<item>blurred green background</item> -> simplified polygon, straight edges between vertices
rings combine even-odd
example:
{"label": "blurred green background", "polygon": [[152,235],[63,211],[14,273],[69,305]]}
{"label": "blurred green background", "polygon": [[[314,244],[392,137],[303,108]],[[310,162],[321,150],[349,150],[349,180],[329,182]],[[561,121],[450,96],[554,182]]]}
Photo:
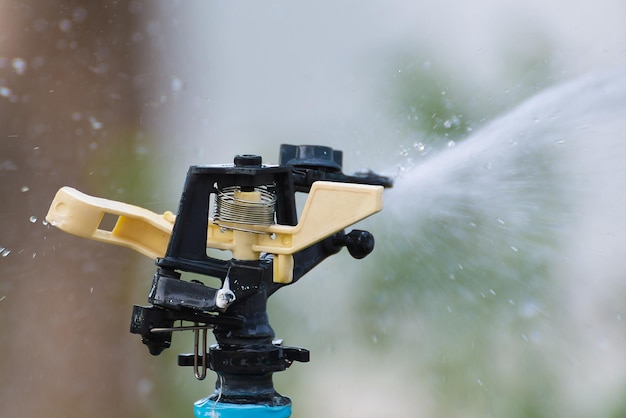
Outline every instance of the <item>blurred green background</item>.
{"label": "blurred green background", "polygon": [[[621,310],[624,232],[621,200],[589,199],[603,183],[609,196],[617,196],[626,174],[618,163],[625,150],[616,141],[624,130],[608,107],[595,109],[612,117],[589,137],[608,140],[612,150],[588,164],[607,163],[584,183],[564,153],[539,145],[478,163],[496,175],[477,174],[471,162],[437,160],[442,154],[465,155],[477,150],[462,147],[529,98],[569,79],[623,67],[626,51],[625,4],[617,0],[591,2],[487,1],[264,2],[180,1],[0,1],[0,197],[0,318],[5,325],[0,333],[0,408],[2,416],[191,417],[193,402],[212,393],[213,379],[198,383],[189,370],[176,367],[176,354],[192,350],[190,336],[179,336],[167,353],[154,358],[128,329],[132,304],[144,304],[154,269],[152,261],[126,250],[74,238],[44,225],[43,219],[56,190],[67,184],[90,194],[131,203],[159,212],[175,210],[188,165],[230,162],[236,153],[259,153],[267,163],[277,162],[280,143],[328,145],[344,151],[344,172],[368,168],[398,177],[399,187],[389,192],[386,210],[358,226],[374,233],[378,246],[370,257],[358,262],[343,252],[270,299],[271,324],[286,344],[310,348],[312,360],[275,376],[277,390],[293,399],[295,417],[395,416],[470,417],[625,416],[626,368],[619,355],[626,343]],[[540,107],[502,125],[503,141],[537,136],[551,143],[579,137],[587,112],[553,124]],[[431,160],[441,169],[423,169],[425,179],[410,176]],[[547,121],[541,129],[529,127],[540,120]],[[603,218],[611,227],[589,221]]]}

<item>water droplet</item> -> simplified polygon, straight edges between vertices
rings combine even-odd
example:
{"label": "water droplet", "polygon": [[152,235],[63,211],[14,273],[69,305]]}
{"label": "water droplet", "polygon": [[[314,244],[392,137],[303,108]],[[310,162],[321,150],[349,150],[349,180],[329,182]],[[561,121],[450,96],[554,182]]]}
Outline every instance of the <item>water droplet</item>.
{"label": "water droplet", "polygon": [[36,223],[37,221],[37,217],[33,215],[32,217],[31,215],[29,219],[31,223]]}
{"label": "water droplet", "polygon": [[[148,379],[142,378],[144,379],[139,380],[138,387],[138,391],[141,396],[147,397],[153,390],[153,382]],[[215,411],[211,411],[209,417],[214,415],[218,415],[218,417],[221,413]]]}
{"label": "water droplet", "polygon": [[496,296],[496,293],[493,289],[489,289],[489,291],[492,295]]}
{"label": "water droplet", "polygon": [[184,83],[183,82],[180,78],[176,77],[173,77],[171,80],[171,88],[172,92],[176,93],[181,91],[183,87]]}
{"label": "water droplet", "polygon": [[102,128],[102,123],[92,116],[90,116],[89,119],[91,126],[94,130],[98,130]]}
{"label": "water droplet", "polygon": [[425,145],[423,143],[419,142],[415,142],[413,146],[417,151],[422,152],[425,150]]}
{"label": "water droplet", "polygon": [[41,56],[37,56],[32,59],[32,66],[34,69],[38,69],[43,67],[46,61],[45,62],[45,57]]}
{"label": "water droplet", "polygon": [[82,7],[78,7],[72,11],[72,19],[76,22],[80,23],[86,20],[88,14],[86,9]]}
{"label": "water droplet", "polygon": [[5,295],[1,297],[0,298],[0,302],[6,299],[6,295]]}
{"label": "water droplet", "polygon": [[451,149],[456,147],[456,142],[453,140],[449,140],[447,144],[447,148]]}
{"label": "water droplet", "polygon": [[518,252],[518,248],[514,246],[509,247],[515,252]]}
{"label": "water droplet", "polygon": [[375,335],[373,335],[372,338],[373,343],[376,344],[378,341],[377,336]]}
{"label": "water droplet", "polygon": [[21,188],[21,192],[23,192],[24,193],[29,191],[31,189],[27,186],[22,186]]}
{"label": "water droplet", "polygon": [[5,161],[0,161],[0,171],[14,171],[18,169],[18,167],[16,163],[10,160],[3,160]]}
{"label": "water droplet", "polygon": [[148,155],[149,153],[149,147],[144,145],[137,145],[135,148],[135,153],[142,156],[144,155]]}
{"label": "water droplet", "polygon": [[449,129],[453,126],[452,121],[448,120],[444,121],[443,124],[444,128]]}
{"label": "water droplet", "polygon": [[0,96],[5,97],[9,97],[11,94],[11,89],[5,86],[0,86]]}
{"label": "water droplet", "polygon": [[48,226],[48,222],[44,219],[42,222],[42,223],[44,226]]}
{"label": "water droplet", "polygon": [[505,221],[501,218],[497,218],[498,223],[502,224],[503,226],[505,223]]}
{"label": "water droplet", "polygon": [[70,32],[72,28],[72,24],[70,20],[68,19],[63,19],[59,22],[58,26],[61,31],[66,33]]}
{"label": "water droplet", "polygon": [[27,68],[27,64],[25,60],[21,58],[17,57],[11,60],[11,64],[15,72],[19,75],[23,75],[25,72]]}
{"label": "water droplet", "polygon": [[1,257],[7,257],[11,252],[11,250],[7,249],[3,249],[1,253],[0,254]]}

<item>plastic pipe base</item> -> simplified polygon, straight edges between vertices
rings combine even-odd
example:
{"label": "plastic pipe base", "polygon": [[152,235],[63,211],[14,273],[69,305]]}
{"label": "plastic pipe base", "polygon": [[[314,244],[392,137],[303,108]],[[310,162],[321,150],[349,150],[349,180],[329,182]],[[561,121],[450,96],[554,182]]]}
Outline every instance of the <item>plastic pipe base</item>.
{"label": "plastic pipe base", "polygon": [[290,418],[292,410],[291,405],[278,406],[274,406],[250,404],[237,404],[211,401],[208,397],[194,403],[194,416],[197,418]]}

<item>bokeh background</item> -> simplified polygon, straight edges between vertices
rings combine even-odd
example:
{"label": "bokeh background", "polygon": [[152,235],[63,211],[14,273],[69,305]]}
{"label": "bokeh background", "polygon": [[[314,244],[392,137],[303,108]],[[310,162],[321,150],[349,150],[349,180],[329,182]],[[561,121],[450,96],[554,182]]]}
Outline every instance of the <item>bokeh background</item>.
{"label": "bokeh background", "polygon": [[[159,212],[175,210],[188,165],[230,162],[236,153],[258,153],[269,163],[277,162],[280,143],[328,145],[344,151],[344,172],[366,168],[399,177],[384,212],[362,223],[377,237],[377,250],[365,260],[355,261],[344,252],[325,262],[295,286],[283,290],[270,300],[271,322],[284,343],[309,348],[313,359],[276,376],[277,389],[294,400],[294,417],[397,416],[470,417],[624,416],[626,330],[622,322],[624,240],[622,144],[626,42],[626,5],[620,0],[579,1],[315,1],[68,1],[0,0],[0,320],[0,409],[2,416],[191,417],[193,401],[212,393],[213,379],[197,383],[190,370],[175,367],[177,353],[191,351],[189,336],[180,336],[165,354],[154,358],[128,329],[132,304],[145,304],[154,263],[127,250],[71,237],[42,222],[56,190],[67,184],[93,195],[132,203]],[[561,89],[555,86],[581,77],[606,81]],[[515,137],[529,153],[502,147]],[[544,145],[571,142],[566,151]],[[553,92],[560,100],[535,100]]]}

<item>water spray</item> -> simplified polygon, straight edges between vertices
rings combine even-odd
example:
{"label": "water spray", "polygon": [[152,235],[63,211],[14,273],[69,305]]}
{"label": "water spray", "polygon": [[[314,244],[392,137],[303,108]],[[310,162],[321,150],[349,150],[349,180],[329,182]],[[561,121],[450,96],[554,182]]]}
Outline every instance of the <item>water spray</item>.
{"label": "water spray", "polygon": [[[134,305],[129,332],[139,335],[151,354],[157,355],[171,346],[173,332],[190,331],[195,335],[193,353],[178,355],[178,365],[192,368],[196,379],[205,380],[208,368],[217,374],[216,391],[210,396],[194,404],[195,417],[290,417],[292,401],[274,390],[272,374],[285,370],[294,362],[309,362],[309,351],[303,348],[286,346],[276,339],[267,314],[267,299],[278,290],[294,283],[325,259],[346,247],[353,257],[359,259],[368,255],[375,248],[372,233],[356,229],[346,234],[344,229],[381,210],[383,188],[392,186],[392,180],[369,171],[348,176],[342,172],[342,152],[328,147],[281,145],[279,165],[265,165],[258,155],[238,155],[230,165],[191,166],[188,171],[177,215],[170,212],[158,214],[136,206],[87,195],[69,187],[60,188],[46,218],[48,222],[64,231],[81,237],[127,247],[155,260],[157,267],[148,296],[149,307]],[[196,279],[183,280],[184,273],[217,278],[221,283],[221,288],[213,288]],[[295,199],[296,191],[309,194],[298,221]],[[208,250],[224,250],[233,253],[229,261],[210,256]],[[115,216],[115,227],[108,229],[103,225],[103,218]],[[213,331],[216,343],[207,347],[209,329]]]}

